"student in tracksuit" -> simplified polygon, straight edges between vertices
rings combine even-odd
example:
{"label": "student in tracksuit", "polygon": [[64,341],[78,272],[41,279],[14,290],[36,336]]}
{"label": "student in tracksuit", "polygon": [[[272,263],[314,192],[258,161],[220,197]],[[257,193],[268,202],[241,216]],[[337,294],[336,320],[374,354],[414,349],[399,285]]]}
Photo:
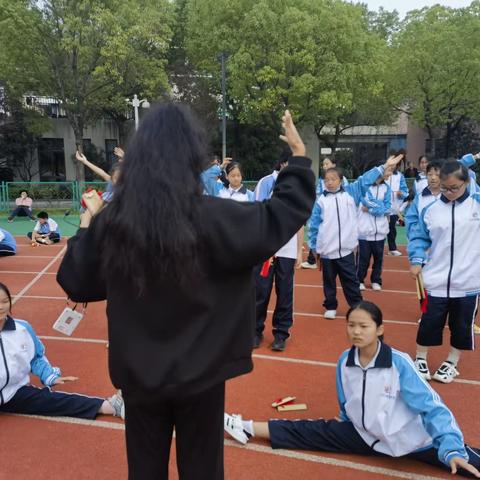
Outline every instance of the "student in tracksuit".
{"label": "student in tracksuit", "polygon": [[229,163],[225,169],[226,177],[229,185],[224,187],[218,192],[217,197],[224,198],[235,200],[241,202],[255,201],[255,197],[254,193],[246,188],[242,183],[242,173],[240,164],[236,162]]}
{"label": "student in tracksuit", "polygon": [[[317,264],[316,259],[315,250],[309,249],[309,253],[306,261],[301,263],[301,268],[306,269],[317,269]],[[323,176],[327,170],[331,168],[336,168],[336,164],[329,158],[325,158],[322,163]],[[316,192],[317,198],[324,192],[325,188],[325,183],[323,177],[319,177],[316,188]],[[342,183],[344,188],[349,184],[348,180],[344,175],[343,177]]]}
{"label": "student in tracksuit", "polygon": [[204,187],[204,194],[212,196],[218,196],[219,191],[225,186],[224,179],[224,170],[226,166],[233,160],[229,157],[225,158],[221,164],[218,156],[214,156],[214,158],[211,164],[207,169],[202,172],[201,177],[202,182]]}
{"label": "student in tracksuit", "polygon": [[[269,347],[274,351],[285,351],[286,342],[290,335],[290,329],[293,324],[294,277],[295,267],[299,267],[302,259],[303,228],[296,234],[275,254],[266,277],[262,276],[262,265],[257,265],[253,272],[255,281],[256,301],[256,330],[253,343],[253,348],[258,348],[262,343],[268,307],[273,285],[275,281],[276,303],[272,318],[272,323],[274,340]],[[279,172],[288,165],[289,152],[285,152],[273,173],[260,179],[255,190],[255,200],[261,202],[269,199],[272,195]]]}
{"label": "student in tracksuit", "polygon": [[431,379],[426,357],[429,347],[441,345],[443,340],[443,333],[447,317],[449,322],[451,348],[447,359],[441,365],[433,376],[435,380],[448,384],[459,374],[457,366],[462,350],[474,350],[473,328],[480,290],[480,193],[469,194],[468,188],[470,179],[467,168],[455,160],[444,164],[440,174],[442,194],[439,199],[424,208],[415,227],[411,230],[408,250],[411,267],[411,273],[415,277],[422,273],[428,296],[427,310],[422,316],[417,335],[416,365],[419,371],[426,379]]}
{"label": "student in tracksuit", "polygon": [[358,232],[359,244],[357,262],[357,276],[360,283],[360,290],[365,290],[364,280],[366,276],[370,262],[370,258],[373,257],[373,262],[371,276],[371,286],[373,290],[381,290],[382,282],[382,277],[381,279],[385,239],[389,231],[388,216],[391,206],[391,193],[389,187],[385,184],[385,180],[392,174],[391,170],[387,170],[382,177],[378,178],[374,185],[369,188],[366,194],[362,199],[358,212]]}
{"label": "student in tracksuit", "polygon": [[340,409],[339,419],[325,420],[272,420],[268,422],[243,421],[240,415],[224,415],[224,431],[244,445],[253,437],[269,440],[272,448],[301,449],[340,453],[411,458],[465,476],[480,476],[480,450],[467,445],[452,413],[437,394],[419,374],[409,356],[386,345],[382,340],[384,330],[381,310],[372,302],[362,302],[347,313],[347,334],[353,346],[342,354],[337,364],[336,379],[337,396]]}
{"label": "student in tracksuit", "polygon": [[[439,198],[441,194],[440,187],[440,172],[442,164],[434,161],[428,164],[426,169],[427,175],[427,185],[421,193],[417,194],[409,209],[405,216],[405,220],[407,236],[409,240],[411,231],[417,224],[420,216],[423,209],[431,203]],[[460,159],[459,162],[468,168],[475,164],[475,156],[471,154],[467,154]],[[476,183],[471,181],[468,188],[470,193],[474,192],[476,189]],[[468,171],[471,178],[471,170]]]}
{"label": "student in tracksuit", "polygon": [[418,160],[419,169],[415,178],[414,185],[414,190],[416,196],[421,194],[428,184],[427,175],[427,166],[429,162],[427,156],[421,155]]}
{"label": "student in tracksuit", "polygon": [[396,169],[386,182],[391,191],[391,208],[389,220],[389,232],[387,236],[389,251],[389,255],[398,256],[402,256],[401,252],[397,250],[396,239],[397,232],[396,229],[396,224],[399,218],[399,211],[404,199],[410,194],[403,174]]}
{"label": "student in tracksuit", "polygon": [[386,168],[392,168],[402,159],[403,155],[388,158],[385,165],[372,169],[344,188],[342,184],[342,174],[336,169],[331,169],[326,172],[325,179],[326,190],[316,200],[309,223],[309,247],[316,250],[321,259],[323,274],[323,287],[325,299],[323,305],[326,309],[324,317],[330,319],[335,318],[337,306],[336,279],[338,274],[348,305],[353,306],[362,300],[355,262],[354,251],[358,244],[358,208],[361,200],[366,194],[370,186],[384,173]]}
{"label": "student in tracksuit", "polygon": [[15,238],[11,234],[11,233],[4,229],[0,227],[0,256],[11,256],[16,254],[17,245]]}
{"label": "student in tracksuit", "polygon": [[[67,416],[88,419],[94,419],[98,414],[124,416],[123,400],[119,392],[108,399],[54,391],[53,386],[76,380],[76,377],[62,377],[60,369],[51,366],[45,354],[45,348],[28,322],[13,318],[10,313],[12,304],[10,291],[4,284],[0,284],[0,412],[50,416]],[[37,375],[45,388],[40,388],[30,385],[30,374]]]}

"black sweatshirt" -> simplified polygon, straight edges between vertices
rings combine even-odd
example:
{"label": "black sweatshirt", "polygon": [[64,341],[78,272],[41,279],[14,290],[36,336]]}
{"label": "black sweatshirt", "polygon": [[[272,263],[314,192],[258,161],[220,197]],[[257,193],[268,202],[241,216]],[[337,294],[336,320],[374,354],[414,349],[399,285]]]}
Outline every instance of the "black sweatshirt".
{"label": "black sweatshirt", "polygon": [[200,198],[200,215],[203,232],[201,265],[208,265],[203,275],[186,287],[160,277],[140,299],[132,293],[132,287],[102,269],[101,252],[103,247],[99,233],[102,214],[97,215],[88,229],[81,229],[68,242],[68,248],[57,275],[58,282],[73,301],[84,302],[107,300],[107,310],[109,337],[109,367],[113,385],[122,389],[131,402],[148,403],[156,399],[200,392],[219,383],[252,370],[252,347],[255,323],[255,296],[252,268],[274,255],[305,223],[310,215],[315,198],[315,179],[310,167],[311,161],[304,157],[292,157],[288,166],[280,172],[271,199],[264,202],[246,203],[206,196]]}

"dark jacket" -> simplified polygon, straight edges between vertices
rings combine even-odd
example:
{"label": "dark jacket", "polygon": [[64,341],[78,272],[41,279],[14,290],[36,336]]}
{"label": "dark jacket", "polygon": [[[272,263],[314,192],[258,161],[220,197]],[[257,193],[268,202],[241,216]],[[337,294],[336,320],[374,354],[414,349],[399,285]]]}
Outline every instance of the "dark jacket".
{"label": "dark jacket", "polygon": [[251,355],[255,321],[255,298],[252,267],[269,258],[302,227],[310,215],[315,198],[315,179],[310,167],[312,161],[303,157],[293,157],[289,165],[280,173],[271,199],[264,202],[244,203],[208,196],[200,197],[200,217],[203,233],[200,263],[204,266],[204,274],[186,287],[178,284],[167,278],[159,278],[140,299],[136,297],[130,285],[102,269],[101,259],[102,243],[100,235],[102,212],[97,215],[88,229],[81,229],[68,242],[68,248],[57,275],[58,282],[73,301],[84,302],[107,300],[107,309],[109,336],[109,365],[111,378],[115,386],[122,389],[132,402],[147,402],[162,397],[199,392],[228,379],[251,371],[253,367]]}

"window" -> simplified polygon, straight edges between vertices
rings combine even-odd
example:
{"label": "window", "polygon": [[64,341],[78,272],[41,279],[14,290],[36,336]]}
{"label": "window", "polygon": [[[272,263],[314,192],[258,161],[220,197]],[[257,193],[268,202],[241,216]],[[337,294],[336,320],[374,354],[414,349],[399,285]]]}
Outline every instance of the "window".
{"label": "window", "polygon": [[105,142],[105,157],[106,163],[110,169],[112,165],[118,161],[118,159],[114,154],[113,152],[115,147],[118,145],[118,141],[115,139],[106,139]]}
{"label": "window", "polygon": [[39,140],[38,152],[40,176],[40,181],[65,181],[66,177],[65,172],[65,163],[64,142],[63,138],[43,138]]}

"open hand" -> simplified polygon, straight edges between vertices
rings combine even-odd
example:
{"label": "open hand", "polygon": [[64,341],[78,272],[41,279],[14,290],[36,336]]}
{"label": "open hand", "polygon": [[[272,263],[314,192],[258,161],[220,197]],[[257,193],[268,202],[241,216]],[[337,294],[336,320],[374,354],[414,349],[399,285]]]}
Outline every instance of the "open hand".
{"label": "open hand", "polygon": [[72,382],[78,380],[78,377],[70,376],[66,376],[64,377],[59,377],[52,383],[55,385],[68,383],[66,382]]}
{"label": "open hand", "polygon": [[465,460],[464,458],[460,457],[453,457],[450,461],[451,473],[456,475],[457,471],[458,466],[459,467],[469,472],[475,476],[475,477],[480,478],[480,474],[479,470]]}
{"label": "open hand", "polygon": [[118,157],[119,161],[123,160],[124,156],[124,150],[120,147],[116,146],[113,151],[114,155]]}
{"label": "open hand", "polygon": [[299,134],[294,124],[289,110],[286,110],[284,115],[282,118],[282,127],[284,130],[284,134],[280,135],[280,139],[288,144],[294,156],[305,156],[306,151],[305,146],[302,139]]}
{"label": "open hand", "polygon": [[390,168],[393,170],[397,165],[404,157],[404,154],[400,154],[396,156],[393,155],[388,158],[384,166],[384,169]]}
{"label": "open hand", "polygon": [[80,152],[77,149],[75,156],[77,161],[83,163],[87,162],[87,159],[84,154]]}

